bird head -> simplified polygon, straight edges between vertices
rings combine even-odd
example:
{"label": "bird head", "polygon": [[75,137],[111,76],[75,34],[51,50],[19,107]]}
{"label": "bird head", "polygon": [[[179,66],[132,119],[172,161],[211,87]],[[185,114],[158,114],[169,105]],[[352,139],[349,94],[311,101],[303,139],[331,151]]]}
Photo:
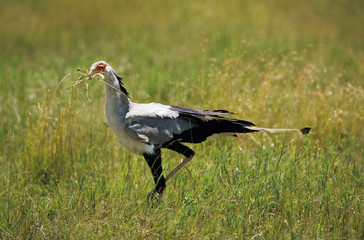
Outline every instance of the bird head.
{"label": "bird head", "polygon": [[105,73],[110,71],[110,68],[112,71],[112,68],[104,61],[99,61],[91,65],[90,70],[89,77],[91,80],[93,76],[97,74],[98,75],[99,75],[103,78],[105,78]]}
{"label": "bird head", "polygon": [[118,85],[118,88],[119,86],[121,92],[128,97],[129,95],[127,91],[123,86],[122,79],[115,70],[113,70],[111,66],[107,63],[104,61],[99,61],[97,62],[92,64],[90,68],[89,78],[91,79],[96,76],[101,76],[108,85],[114,85],[112,86]]}

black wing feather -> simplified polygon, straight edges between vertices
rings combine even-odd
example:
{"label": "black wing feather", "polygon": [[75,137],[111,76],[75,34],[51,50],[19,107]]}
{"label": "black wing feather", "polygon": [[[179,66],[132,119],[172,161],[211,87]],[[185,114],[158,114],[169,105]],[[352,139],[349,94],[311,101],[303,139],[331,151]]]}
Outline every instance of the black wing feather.
{"label": "black wing feather", "polygon": [[194,123],[195,127],[193,127],[179,134],[174,135],[173,139],[167,143],[167,146],[170,142],[177,141],[193,143],[199,143],[204,141],[210,136],[214,134],[225,133],[241,133],[254,132],[255,130],[249,129],[245,127],[251,126],[255,126],[254,124],[248,121],[229,118],[223,117],[219,115],[229,115],[234,113],[224,110],[198,110],[187,108],[180,107],[176,106],[171,106],[171,110],[177,111],[179,114],[179,118],[181,118]]}

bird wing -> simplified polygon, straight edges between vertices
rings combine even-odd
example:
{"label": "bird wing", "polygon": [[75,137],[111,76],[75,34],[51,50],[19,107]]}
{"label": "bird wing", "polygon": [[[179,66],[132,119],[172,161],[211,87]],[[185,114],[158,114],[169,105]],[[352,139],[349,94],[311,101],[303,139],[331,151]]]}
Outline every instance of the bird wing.
{"label": "bird wing", "polygon": [[160,145],[172,140],[174,136],[179,134],[195,126],[194,123],[185,119],[181,118],[179,112],[173,109],[172,106],[155,103],[143,104],[131,103],[129,111],[126,115],[126,119],[127,123],[125,127],[125,132],[131,137],[141,142],[149,144]]}
{"label": "bird wing", "polygon": [[130,136],[135,139],[144,143],[156,145],[162,145],[172,140],[176,134],[178,135],[187,130],[193,128],[194,124],[181,119],[162,118],[154,117],[142,117],[140,118],[135,118],[131,121],[125,126],[125,132]]}
{"label": "bird wing", "polygon": [[225,118],[218,115],[223,115],[234,114],[225,110],[199,110],[159,104],[160,103],[140,104],[132,103],[126,117],[127,123],[125,127],[125,132],[133,138],[144,143],[158,145],[164,145],[171,141],[176,141],[198,143],[206,140],[207,137],[217,133],[230,132],[241,132],[240,129],[245,126],[254,126],[254,124],[247,121]]}

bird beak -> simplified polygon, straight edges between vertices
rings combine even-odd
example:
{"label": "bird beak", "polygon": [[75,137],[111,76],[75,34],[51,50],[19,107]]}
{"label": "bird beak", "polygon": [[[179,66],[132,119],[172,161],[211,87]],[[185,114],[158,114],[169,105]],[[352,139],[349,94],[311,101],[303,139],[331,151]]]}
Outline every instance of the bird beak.
{"label": "bird beak", "polygon": [[89,79],[92,79],[92,77],[95,73],[94,72],[90,72],[88,76],[89,76]]}

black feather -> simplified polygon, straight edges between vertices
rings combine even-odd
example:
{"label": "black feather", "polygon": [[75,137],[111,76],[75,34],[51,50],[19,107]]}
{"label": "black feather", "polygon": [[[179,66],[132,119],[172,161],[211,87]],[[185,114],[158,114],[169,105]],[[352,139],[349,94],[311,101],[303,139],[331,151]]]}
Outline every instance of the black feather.
{"label": "black feather", "polygon": [[301,134],[308,134],[310,132],[311,128],[307,127],[303,128],[299,130],[303,133]]}
{"label": "black feather", "polygon": [[241,133],[256,132],[256,130],[252,130],[245,127],[255,126],[254,124],[248,121],[241,120],[223,117],[218,115],[227,115],[232,113],[226,110],[197,110],[193,109],[174,106],[171,106],[171,110],[177,111],[179,113],[179,117],[192,123],[196,126],[179,134],[174,135],[173,139],[170,141],[177,141],[192,143],[200,143],[206,140],[210,136],[214,134],[225,133]]}
{"label": "black feather", "polygon": [[180,114],[182,114],[194,116],[213,116],[217,117],[220,115],[228,115],[235,114],[231,112],[226,110],[199,110],[188,108],[181,107],[175,106],[171,106],[171,110],[177,111]]}
{"label": "black feather", "polygon": [[114,74],[118,81],[120,89],[124,95],[125,94],[128,98],[129,97],[129,93],[128,92],[124,86],[122,80],[123,78],[119,76],[115,71]]}

